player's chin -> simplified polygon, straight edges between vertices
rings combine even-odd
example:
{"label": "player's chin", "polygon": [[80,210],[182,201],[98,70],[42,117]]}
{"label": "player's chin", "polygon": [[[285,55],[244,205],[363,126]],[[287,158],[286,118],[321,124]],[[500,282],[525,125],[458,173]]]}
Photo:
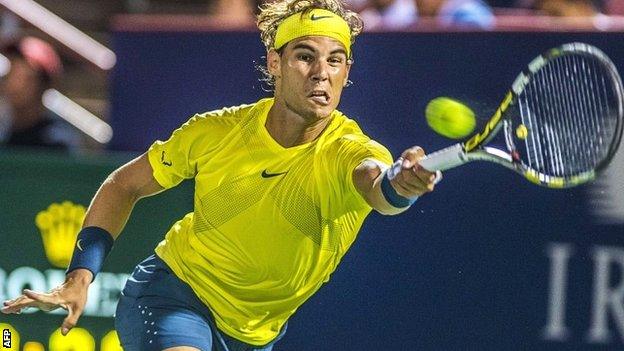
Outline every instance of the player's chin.
{"label": "player's chin", "polygon": [[321,103],[311,100],[309,106],[309,110],[311,114],[312,114],[318,118],[322,118],[327,117],[335,110],[337,106],[332,102],[334,101],[330,101],[327,103]]}
{"label": "player's chin", "polygon": [[330,116],[334,109],[335,108],[329,107],[321,107],[323,108],[317,107],[311,107],[313,108],[309,108],[306,114],[307,115],[315,119],[322,119]]}

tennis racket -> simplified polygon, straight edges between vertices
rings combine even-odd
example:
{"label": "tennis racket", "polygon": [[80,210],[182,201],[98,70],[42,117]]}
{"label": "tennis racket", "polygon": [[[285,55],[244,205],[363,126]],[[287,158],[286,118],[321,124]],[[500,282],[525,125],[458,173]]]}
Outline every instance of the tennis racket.
{"label": "tennis racket", "polygon": [[[500,106],[480,133],[476,134],[466,141],[430,154],[418,162],[428,171],[443,171],[477,160],[494,162],[517,172],[533,183],[553,188],[564,188],[576,186],[591,181],[609,164],[616,152],[622,137],[624,108],[624,96],[622,82],[612,61],[599,49],[585,43],[570,43],[551,50],[533,60],[525,71],[519,74]],[[402,168],[399,161],[389,169],[388,175],[391,180]],[[505,147],[488,146],[502,129],[500,141]]]}

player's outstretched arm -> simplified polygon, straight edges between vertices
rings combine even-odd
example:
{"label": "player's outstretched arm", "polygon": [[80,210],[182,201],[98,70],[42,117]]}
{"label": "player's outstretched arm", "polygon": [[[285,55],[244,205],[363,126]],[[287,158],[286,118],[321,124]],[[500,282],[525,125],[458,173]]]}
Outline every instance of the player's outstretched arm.
{"label": "player's outstretched arm", "polygon": [[86,304],[88,287],[101,267],[102,263],[114,240],[122,230],[126,223],[135,204],[140,198],[155,194],[164,190],[153,177],[152,169],[146,153],[121,167],[108,176],[95,195],[87,211],[82,230],[79,235],[70,266],[64,283],[47,293],[24,290],[23,295],[11,300],[5,301],[1,310],[4,313],[20,313],[25,307],[34,307],[46,311],[62,308],[68,310],[68,315],[63,322],[61,329],[63,335],[67,334],[76,324]]}
{"label": "player's outstretched arm", "polygon": [[382,214],[391,215],[397,214],[407,210],[416,198],[434,190],[437,175],[422,168],[417,161],[426,155],[422,148],[416,146],[409,149],[405,150],[401,156],[401,160],[403,161],[401,171],[391,181],[387,177],[386,172],[381,169],[378,163],[371,160],[365,160],[354,170],[353,175],[354,185],[370,206]]}

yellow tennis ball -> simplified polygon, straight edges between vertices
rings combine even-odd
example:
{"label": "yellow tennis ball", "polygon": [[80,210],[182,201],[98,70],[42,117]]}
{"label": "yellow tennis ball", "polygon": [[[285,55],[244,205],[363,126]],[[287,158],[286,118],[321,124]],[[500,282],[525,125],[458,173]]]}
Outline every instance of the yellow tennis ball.
{"label": "yellow tennis ball", "polygon": [[476,125],[475,114],[470,108],[458,101],[447,97],[439,97],[430,101],[426,107],[425,114],[428,125],[436,132],[443,136],[454,139],[460,139],[465,137],[472,133]]}

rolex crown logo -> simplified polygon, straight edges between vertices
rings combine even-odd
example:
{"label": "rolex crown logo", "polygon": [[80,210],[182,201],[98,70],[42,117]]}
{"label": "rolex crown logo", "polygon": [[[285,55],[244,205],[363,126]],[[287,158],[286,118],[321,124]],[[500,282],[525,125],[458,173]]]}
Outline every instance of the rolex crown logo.
{"label": "rolex crown logo", "polygon": [[84,206],[73,203],[69,201],[65,201],[61,204],[55,203],[51,204],[47,209],[38,213],[35,219],[35,223],[41,234],[46,256],[49,262],[54,266],[61,268],[65,268],[69,265],[78,233],[82,225],[86,211]]}

